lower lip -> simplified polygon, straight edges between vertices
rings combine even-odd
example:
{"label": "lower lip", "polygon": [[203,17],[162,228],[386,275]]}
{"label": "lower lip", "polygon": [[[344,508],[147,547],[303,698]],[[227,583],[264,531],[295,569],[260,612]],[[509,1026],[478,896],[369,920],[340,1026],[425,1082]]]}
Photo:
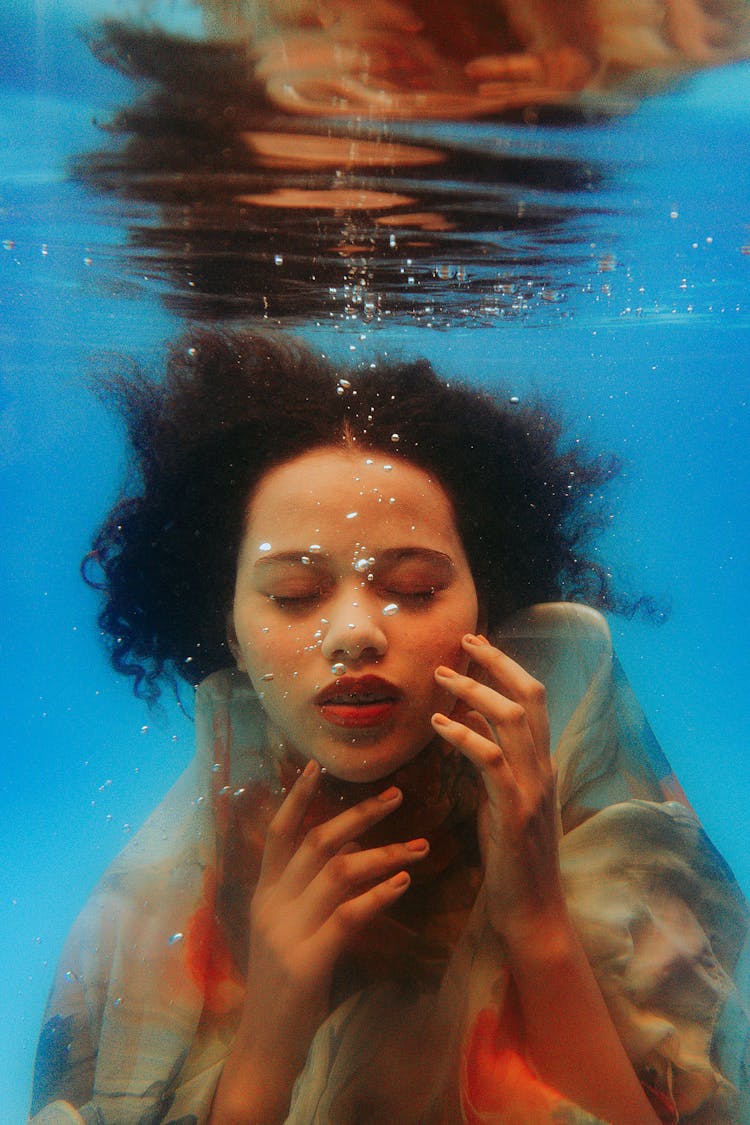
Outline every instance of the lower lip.
{"label": "lower lip", "polygon": [[320,712],[326,720],[336,726],[352,728],[364,728],[375,727],[382,724],[390,718],[395,710],[397,703],[393,700],[386,700],[367,704],[357,705],[333,703],[327,703],[319,706]]}

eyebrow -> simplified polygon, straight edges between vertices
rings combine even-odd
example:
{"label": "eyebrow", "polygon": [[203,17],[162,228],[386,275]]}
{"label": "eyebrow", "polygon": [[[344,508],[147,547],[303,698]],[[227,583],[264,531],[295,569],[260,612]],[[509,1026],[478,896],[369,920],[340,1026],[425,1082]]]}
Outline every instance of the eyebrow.
{"label": "eyebrow", "polygon": [[[406,561],[421,561],[443,567],[455,568],[453,559],[444,552],[425,547],[407,546],[408,547],[388,548],[370,555],[375,559],[375,567],[379,569]],[[254,567],[261,568],[275,564],[282,565],[287,563],[300,564],[303,556],[309,558],[311,566],[321,562],[331,562],[331,556],[328,552],[318,551],[310,553],[309,548],[261,555],[254,563]],[[363,550],[362,557],[367,557]]]}

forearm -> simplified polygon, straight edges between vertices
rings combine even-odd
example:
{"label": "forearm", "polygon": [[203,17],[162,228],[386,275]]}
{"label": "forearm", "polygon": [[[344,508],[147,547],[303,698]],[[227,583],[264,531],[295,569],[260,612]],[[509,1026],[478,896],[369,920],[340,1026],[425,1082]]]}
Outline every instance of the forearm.
{"label": "forearm", "polygon": [[566,1097],[613,1125],[658,1125],[658,1121],[621,1043],[585,954],[569,920],[565,918],[537,927],[523,940],[506,942],[510,969],[518,994],[529,1054],[542,1079]]}
{"label": "forearm", "polygon": [[260,1059],[249,1054],[234,1050],[227,1060],[215,1096],[208,1125],[281,1125],[288,1115],[292,1090],[298,1069],[274,1062],[269,1066],[263,1065]]}
{"label": "forearm", "polygon": [[265,1010],[258,1019],[250,1013],[241,1022],[232,1050],[225,1063],[214,1100],[208,1125],[280,1125],[288,1115],[294,1083],[304,1066],[311,1041],[325,1013],[313,1004],[298,1006],[282,1000],[274,1011]]}

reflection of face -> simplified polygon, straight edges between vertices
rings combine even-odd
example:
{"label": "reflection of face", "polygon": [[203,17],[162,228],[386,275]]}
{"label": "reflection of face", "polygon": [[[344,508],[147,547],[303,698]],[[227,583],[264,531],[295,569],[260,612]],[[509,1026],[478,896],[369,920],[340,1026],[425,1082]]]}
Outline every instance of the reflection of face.
{"label": "reflection of face", "polygon": [[271,734],[304,759],[315,757],[333,776],[350,781],[380,780],[416,756],[434,736],[429,719],[436,710],[450,711],[452,703],[432,677],[438,663],[466,671],[467,661],[459,644],[463,634],[477,629],[477,593],[446,493],[421,468],[377,452],[368,455],[328,448],[311,451],[268,472],[261,480],[249,505],[246,532],[240,548],[230,634],[239,669],[246,670],[270,719]]}

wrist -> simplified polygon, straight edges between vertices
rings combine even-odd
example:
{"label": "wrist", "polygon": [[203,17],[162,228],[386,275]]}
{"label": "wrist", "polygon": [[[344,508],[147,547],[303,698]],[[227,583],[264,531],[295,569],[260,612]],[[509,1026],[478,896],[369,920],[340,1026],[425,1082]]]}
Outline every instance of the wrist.
{"label": "wrist", "polygon": [[518,914],[506,920],[499,935],[511,968],[515,971],[525,970],[530,973],[538,973],[546,968],[555,969],[578,955],[581,949],[579,940],[564,903],[556,907],[548,906],[545,910],[527,914]]}

